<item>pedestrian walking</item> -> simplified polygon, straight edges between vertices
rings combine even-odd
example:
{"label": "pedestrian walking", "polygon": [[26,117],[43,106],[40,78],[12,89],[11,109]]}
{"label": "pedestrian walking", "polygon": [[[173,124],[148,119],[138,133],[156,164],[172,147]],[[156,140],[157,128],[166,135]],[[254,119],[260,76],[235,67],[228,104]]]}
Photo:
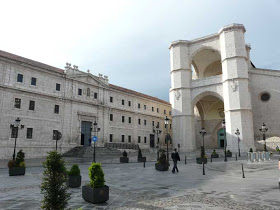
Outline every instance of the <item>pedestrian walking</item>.
{"label": "pedestrian walking", "polygon": [[89,146],[91,146],[91,138],[89,138],[88,143],[89,141]]}
{"label": "pedestrian walking", "polygon": [[179,171],[177,167],[177,161],[180,161],[180,157],[176,149],[176,147],[172,153],[171,157],[173,161],[174,166],[173,164],[172,174],[173,172],[174,174],[176,169],[178,173]]}

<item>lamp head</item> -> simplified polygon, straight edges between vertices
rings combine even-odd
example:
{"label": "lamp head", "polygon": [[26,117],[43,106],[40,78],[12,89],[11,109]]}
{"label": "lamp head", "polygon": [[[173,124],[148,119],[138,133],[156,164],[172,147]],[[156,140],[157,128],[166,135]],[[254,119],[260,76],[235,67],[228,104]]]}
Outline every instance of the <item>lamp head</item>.
{"label": "lamp head", "polygon": [[222,122],[222,127],[225,128],[226,124],[224,119]]}
{"label": "lamp head", "polygon": [[20,118],[17,118],[15,121],[15,126],[18,127],[20,123],[21,119],[20,121]]}
{"label": "lamp head", "polygon": [[169,119],[168,117],[167,119],[167,115],[164,120],[165,121],[165,125],[168,125]]}

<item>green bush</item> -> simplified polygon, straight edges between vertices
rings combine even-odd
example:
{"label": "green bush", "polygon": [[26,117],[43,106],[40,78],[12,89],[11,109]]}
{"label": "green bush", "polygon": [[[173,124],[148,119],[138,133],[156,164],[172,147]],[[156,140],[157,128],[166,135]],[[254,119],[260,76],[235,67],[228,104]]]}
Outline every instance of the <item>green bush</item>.
{"label": "green bush", "polygon": [[16,163],[18,167],[20,163],[23,162],[24,162],[24,158],[25,156],[24,151],[23,153],[21,149],[17,154],[16,159]]}
{"label": "green bush", "polygon": [[93,189],[94,188],[104,187],[105,180],[104,178],[104,174],[102,170],[101,164],[99,163],[92,163],[88,170],[89,170],[90,185]]}
{"label": "green bush", "polygon": [[8,162],[8,166],[9,168],[16,167],[26,167],[26,164],[24,160],[25,155],[24,151],[23,153],[21,149],[17,154],[17,155],[15,160],[11,160]]}
{"label": "green bush", "polygon": [[56,210],[61,210],[66,209],[70,195],[67,191],[66,180],[66,169],[64,159],[63,161],[62,156],[55,151],[51,151],[46,158],[46,159],[43,163],[45,170],[43,174],[43,181],[41,185],[41,193],[45,196],[43,197],[41,209]]}
{"label": "green bush", "polygon": [[19,167],[26,167],[26,163],[23,161],[24,162],[20,162]]}
{"label": "green bush", "polygon": [[162,151],[158,161],[158,163],[163,165],[167,164],[167,159],[166,154]]}
{"label": "green bush", "polygon": [[212,155],[216,155],[217,154],[215,150],[213,150]]}
{"label": "green bush", "polygon": [[75,164],[71,167],[70,171],[67,171],[67,174],[70,176],[76,176],[80,175],[80,170],[78,165],[76,164]]}

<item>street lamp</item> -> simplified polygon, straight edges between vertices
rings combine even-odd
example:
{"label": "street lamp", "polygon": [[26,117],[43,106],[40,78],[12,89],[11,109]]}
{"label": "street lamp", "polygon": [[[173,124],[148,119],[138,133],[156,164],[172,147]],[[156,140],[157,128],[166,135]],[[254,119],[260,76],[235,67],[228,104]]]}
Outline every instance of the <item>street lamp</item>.
{"label": "street lamp", "polygon": [[166,132],[167,132],[166,136],[167,148],[167,163],[169,163],[169,159],[168,144],[169,139],[168,128],[169,118],[167,118],[167,115],[164,120],[166,128]]}
{"label": "street lamp", "polygon": [[[203,127],[202,129],[199,133],[202,135],[203,143],[203,154],[205,155],[204,141],[204,137],[206,133],[206,131]],[[202,157],[200,158],[205,158],[203,157]]]}
{"label": "street lamp", "polygon": [[159,127],[159,123],[155,128],[153,126],[153,133],[157,134],[156,135],[157,147],[157,160],[159,160],[159,144],[158,135],[162,132]]}
{"label": "street lamp", "polygon": [[224,129],[223,128],[224,132],[224,153],[225,155],[224,162],[227,162],[226,151],[227,142],[226,141],[226,124],[224,119],[222,122],[222,126]]}
{"label": "street lamp", "polygon": [[20,118],[18,118],[15,120],[15,124],[10,124],[10,129],[11,127],[12,133],[11,138],[15,138],[15,142],[13,156],[13,160],[15,160],[16,142],[18,135],[18,130],[20,126],[20,130],[21,129],[24,129],[24,125],[22,124],[20,125],[20,120],[21,122]]}
{"label": "street lamp", "polygon": [[95,162],[95,158],[96,154],[95,149],[96,142],[98,139],[97,140],[97,135],[100,130],[101,129],[97,127],[97,123],[96,120],[93,124],[94,128],[93,126],[94,138],[93,136],[94,145],[93,160],[94,164]]}
{"label": "street lamp", "polygon": [[267,151],[266,144],[266,139],[265,132],[269,131],[268,130],[268,129],[264,123],[263,123],[261,128],[259,130],[263,133],[264,147],[264,151],[266,152]]}
{"label": "street lamp", "polygon": [[240,140],[239,136],[240,134],[238,127],[235,133],[237,135],[238,143],[238,148],[239,156],[241,156],[240,153],[240,144],[239,146]]}

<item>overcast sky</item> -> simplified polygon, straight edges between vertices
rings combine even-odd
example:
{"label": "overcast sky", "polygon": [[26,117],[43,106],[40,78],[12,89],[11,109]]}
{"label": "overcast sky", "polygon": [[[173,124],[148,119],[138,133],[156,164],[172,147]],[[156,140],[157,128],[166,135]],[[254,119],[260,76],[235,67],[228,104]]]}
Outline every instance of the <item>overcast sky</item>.
{"label": "overcast sky", "polygon": [[83,71],[90,69],[93,74],[101,73],[108,76],[110,83],[134,90],[169,101],[170,75],[169,44],[177,39],[189,40],[215,33],[224,26],[233,23],[242,23],[246,29],[246,43],[251,43],[251,59],[256,67],[274,69],[280,69],[280,1],[274,0],[266,1],[246,0],[206,0],[182,1],[172,0],[168,1],[162,0],[115,0],[109,1],[103,0],[93,1],[53,1],[12,1],[1,0],[0,21],[1,30],[0,37],[0,49],[15,54],[57,67],[64,68],[66,62],[76,65]]}

